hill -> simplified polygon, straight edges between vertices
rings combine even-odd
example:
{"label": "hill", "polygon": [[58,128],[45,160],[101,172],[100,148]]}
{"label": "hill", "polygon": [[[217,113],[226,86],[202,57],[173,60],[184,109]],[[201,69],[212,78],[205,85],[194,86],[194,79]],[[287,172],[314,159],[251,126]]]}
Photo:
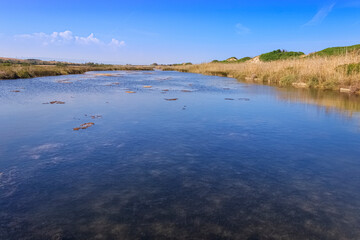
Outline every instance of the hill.
{"label": "hill", "polygon": [[293,52],[291,51],[289,52],[285,50],[281,50],[279,49],[268,53],[262,54],[259,56],[260,60],[266,62],[270,61],[283,60],[298,58],[301,56],[306,55],[302,52]]}
{"label": "hill", "polygon": [[322,57],[330,56],[334,56],[345,55],[345,54],[357,52],[359,55],[360,53],[360,44],[356,45],[340,47],[335,47],[327,48],[323,50],[310,54],[310,56],[324,56]]}

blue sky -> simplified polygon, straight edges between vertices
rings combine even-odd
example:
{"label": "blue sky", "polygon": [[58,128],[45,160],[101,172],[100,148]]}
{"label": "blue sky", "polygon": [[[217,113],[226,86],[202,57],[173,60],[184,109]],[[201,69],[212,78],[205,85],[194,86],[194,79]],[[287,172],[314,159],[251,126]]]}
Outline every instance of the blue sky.
{"label": "blue sky", "polygon": [[99,1],[65,0],[59,1],[29,0],[0,0],[0,56],[10,57],[67,60],[78,62],[89,61],[108,63],[131,64],[168,63],[192,62],[197,63],[210,61],[214,59],[225,59],[232,56],[241,57],[254,56],[277,49],[310,52],[333,46],[360,44],[360,0],[338,1],[322,0],[318,1],[302,0],[272,1],[264,0],[240,1],[221,0],[223,1],[201,0],[164,1],[160,0],[144,1],[140,0],[124,1],[113,1],[107,0]]}

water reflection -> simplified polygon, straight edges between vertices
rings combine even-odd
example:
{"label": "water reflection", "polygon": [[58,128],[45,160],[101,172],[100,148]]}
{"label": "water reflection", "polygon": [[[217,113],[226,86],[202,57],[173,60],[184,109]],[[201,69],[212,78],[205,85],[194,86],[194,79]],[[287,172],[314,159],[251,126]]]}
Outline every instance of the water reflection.
{"label": "water reflection", "polygon": [[[277,89],[265,86],[239,84],[233,79],[172,72],[117,72],[113,74],[104,72],[101,76],[90,73],[85,75],[53,77],[0,82],[0,239],[358,239],[360,222],[360,135],[358,129],[357,99],[300,90]],[[339,111],[328,114],[318,111],[316,101]],[[93,122],[94,126],[76,131],[72,129],[86,122]],[[42,104],[55,100],[64,101],[66,104]],[[20,93],[10,91],[22,87]],[[351,116],[343,122],[342,115]]]}
{"label": "water reflection", "polygon": [[354,114],[360,113],[360,97],[355,95],[345,94],[339,94],[338,92],[330,91],[302,89],[284,88],[277,88],[279,92],[278,98],[285,101],[304,103],[315,105],[325,108],[326,112],[337,111],[341,113],[350,117]]}

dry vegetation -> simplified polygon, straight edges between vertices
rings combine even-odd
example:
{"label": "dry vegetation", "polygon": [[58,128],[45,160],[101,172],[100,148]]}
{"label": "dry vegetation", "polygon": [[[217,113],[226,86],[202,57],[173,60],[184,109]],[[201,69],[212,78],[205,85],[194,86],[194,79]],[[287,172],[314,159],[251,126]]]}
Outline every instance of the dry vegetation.
{"label": "dry vegetation", "polygon": [[166,67],[162,67],[163,70],[173,70],[185,72],[199,73],[209,75],[232,77],[242,81],[249,81],[264,84],[271,84],[283,86],[292,86],[296,87],[339,90],[360,94],[360,55],[355,53],[339,56],[321,57],[317,56],[267,62],[255,61],[251,60],[243,63],[208,63],[196,65],[186,65]]}
{"label": "dry vegetation", "polygon": [[27,78],[47,76],[65,75],[72,74],[80,74],[84,73],[88,71],[101,71],[124,70],[151,70],[154,68],[150,66],[143,66],[121,65],[66,65],[62,66],[52,65],[34,65],[12,64],[0,64],[0,79],[8,79]]}

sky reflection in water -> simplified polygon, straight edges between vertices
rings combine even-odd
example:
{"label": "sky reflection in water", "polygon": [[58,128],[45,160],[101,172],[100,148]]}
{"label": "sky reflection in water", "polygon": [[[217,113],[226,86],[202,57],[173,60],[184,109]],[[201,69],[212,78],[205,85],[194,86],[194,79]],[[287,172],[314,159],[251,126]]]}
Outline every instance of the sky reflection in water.
{"label": "sky reflection in water", "polygon": [[[300,90],[290,90],[239,83],[232,79],[185,73],[157,72],[111,72],[115,76],[101,76],[90,73],[83,75],[50,77],[0,82],[0,239],[356,239],[360,238],[360,161],[359,98]],[[88,122],[95,122],[94,126],[76,131],[72,129]],[[42,104],[57,100],[66,104]],[[175,97],[177,101],[165,101]]]}

